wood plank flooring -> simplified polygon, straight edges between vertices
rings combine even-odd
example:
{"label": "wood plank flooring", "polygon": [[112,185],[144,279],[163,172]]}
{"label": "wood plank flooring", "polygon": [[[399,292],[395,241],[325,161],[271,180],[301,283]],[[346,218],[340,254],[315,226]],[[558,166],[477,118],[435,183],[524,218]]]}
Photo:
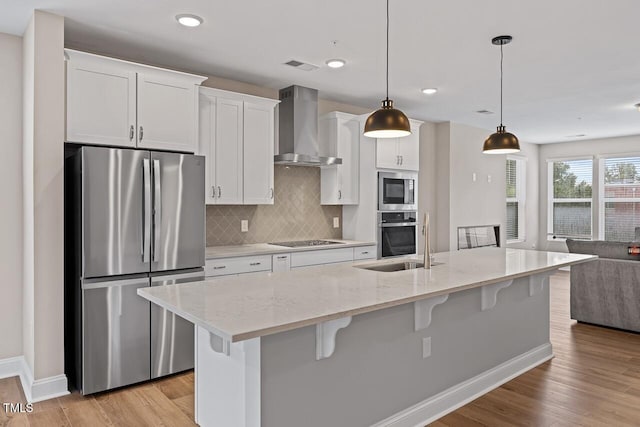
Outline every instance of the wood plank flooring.
{"label": "wood plank flooring", "polygon": [[[640,334],[636,334],[576,323],[569,318],[569,274],[561,272],[551,277],[551,338],[555,355],[554,359],[522,375],[435,422],[432,426],[577,426],[640,426]],[[193,392],[193,373],[191,372],[113,392],[84,397],[76,393],[60,398],[34,404],[34,412],[29,414],[6,414],[0,406],[0,426],[193,426],[194,399]],[[0,379],[0,402],[25,402],[18,378]]]}

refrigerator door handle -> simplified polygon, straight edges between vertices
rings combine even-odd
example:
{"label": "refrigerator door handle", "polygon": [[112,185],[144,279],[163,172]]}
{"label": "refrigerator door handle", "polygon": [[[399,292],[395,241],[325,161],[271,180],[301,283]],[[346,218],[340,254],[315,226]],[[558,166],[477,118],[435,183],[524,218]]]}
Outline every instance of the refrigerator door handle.
{"label": "refrigerator door handle", "polygon": [[151,232],[151,226],[150,221],[146,218],[150,217],[151,207],[151,179],[150,162],[148,158],[144,158],[143,161],[143,192],[144,196],[142,218],[142,235],[143,233],[141,253],[143,262],[145,263],[149,262],[149,256]]}
{"label": "refrigerator door handle", "polygon": [[154,215],[153,213],[154,221],[154,235],[153,258],[154,263],[159,261],[161,221],[161,208],[162,204],[161,197],[161,187],[160,164],[160,160],[154,158],[153,162],[154,172]]}

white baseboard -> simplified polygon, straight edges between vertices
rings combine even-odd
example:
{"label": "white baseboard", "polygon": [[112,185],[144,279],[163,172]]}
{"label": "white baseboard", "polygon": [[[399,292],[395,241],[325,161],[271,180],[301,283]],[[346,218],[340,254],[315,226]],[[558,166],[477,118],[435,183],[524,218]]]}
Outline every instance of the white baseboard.
{"label": "white baseboard", "polygon": [[27,402],[33,403],[42,401],[69,394],[66,376],[63,374],[51,377],[35,380],[33,379],[33,375],[29,366],[24,356],[14,357],[0,360],[0,378],[6,378],[15,376],[19,376],[20,380]]}
{"label": "white baseboard", "polygon": [[527,371],[553,358],[552,345],[548,343],[535,348],[525,353],[499,365],[479,375],[461,383],[373,425],[372,427],[414,427],[427,425],[483,395]]}

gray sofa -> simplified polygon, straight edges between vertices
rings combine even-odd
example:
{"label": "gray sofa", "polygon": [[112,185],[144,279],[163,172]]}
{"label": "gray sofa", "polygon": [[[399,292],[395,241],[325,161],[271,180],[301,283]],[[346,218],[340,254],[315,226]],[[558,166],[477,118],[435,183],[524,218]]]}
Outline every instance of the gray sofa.
{"label": "gray sofa", "polygon": [[570,291],[570,300],[571,318],[578,321],[633,331],[640,332],[640,255],[628,255],[628,247],[640,244],[632,242],[584,241],[567,239],[566,243],[570,252],[575,253],[599,255],[599,260],[571,266]]}

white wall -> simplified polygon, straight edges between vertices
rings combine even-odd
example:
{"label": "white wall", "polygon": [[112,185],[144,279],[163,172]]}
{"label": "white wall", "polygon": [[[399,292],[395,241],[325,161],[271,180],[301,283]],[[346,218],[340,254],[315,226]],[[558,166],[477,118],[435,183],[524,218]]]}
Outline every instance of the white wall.
{"label": "white wall", "polygon": [[[436,251],[457,250],[457,230],[460,226],[483,225],[501,225],[501,246],[506,244],[506,197],[505,155],[491,155],[482,153],[482,144],[491,131],[460,124],[447,122],[436,125],[435,167],[437,180],[436,187],[437,207],[434,228],[436,228]],[[538,148],[534,145],[521,142],[520,156],[527,158],[527,201],[526,206],[527,240],[515,246],[530,248],[537,244],[537,221],[538,203],[537,198]],[[473,178],[474,172],[476,176],[475,182]]]}
{"label": "white wall", "polygon": [[33,15],[23,38],[23,67],[24,89],[23,142],[24,258],[24,326],[24,354],[35,380],[57,376],[64,374],[63,323],[63,152],[64,130],[64,17],[36,10]]}
{"label": "white wall", "polygon": [[[562,242],[547,240],[547,234],[548,190],[547,159],[554,159],[567,157],[592,156],[597,160],[598,156],[619,155],[640,155],[640,135],[622,137],[588,140],[540,145],[539,150],[540,161],[539,166],[539,197],[540,201],[539,212],[540,223],[539,228],[539,245],[541,250],[562,251],[567,251],[566,244]],[[593,196],[593,221],[594,239],[598,239],[599,214],[598,197],[599,192],[598,173],[598,162],[594,161]]]}
{"label": "white wall", "polygon": [[2,295],[0,304],[0,359],[23,355],[22,342],[22,137],[22,38],[0,33],[0,81],[3,87],[0,99],[0,139],[3,150],[3,165],[0,169],[0,196],[3,201],[0,212],[0,271]]}

